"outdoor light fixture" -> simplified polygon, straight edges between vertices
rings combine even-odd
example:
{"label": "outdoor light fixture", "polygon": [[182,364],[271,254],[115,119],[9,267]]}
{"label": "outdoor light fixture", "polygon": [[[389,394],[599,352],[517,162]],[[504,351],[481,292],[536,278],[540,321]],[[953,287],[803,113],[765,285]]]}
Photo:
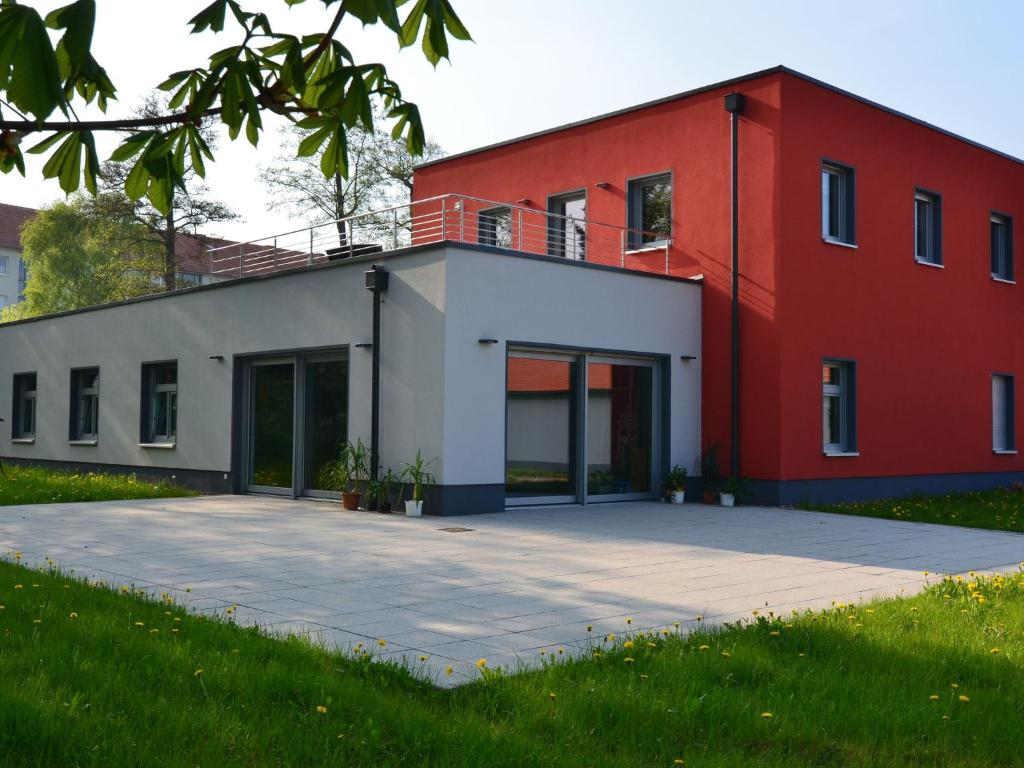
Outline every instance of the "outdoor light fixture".
{"label": "outdoor light fixture", "polygon": [[371,349],[373,346],[373,344],[369,342],[359,343],[355,344],[355,347],[359,349]]}
{"label": "outdoor light fixture", "polygon": [[492,338],[479,338],[477,342],[483,345],[497,344],[499,340]]}
{"label": "outdoor light fixture", "polygon": [[599,182],[595,184],[595,187],[602,189],[607,189],[611,186],[609,182]]}
{"label": "outdoor light fixture", "polygon": [[223,361],[224,357],[223,355],[210,355],[208,359],[218,361]]}
{"label": "outdoor light fixture", "polygon": [[515,201],[516,205],[527,205],[531,204],[531,199],[529,198],[522,198]]}
{"label": "outdoor light fixture", "polygon": [[696,355],[682,355],[681,354],[680,359],[685,362],[691,361],[696,359]]}

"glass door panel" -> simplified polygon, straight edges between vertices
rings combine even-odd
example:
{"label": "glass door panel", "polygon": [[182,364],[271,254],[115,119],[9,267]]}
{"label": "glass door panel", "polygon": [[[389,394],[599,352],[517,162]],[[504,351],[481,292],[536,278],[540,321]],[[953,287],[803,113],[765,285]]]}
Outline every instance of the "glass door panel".
{"label": "glass door panel", "polygon": [[506,494],[510,501],[531,499],[562,500],[575,500],[577,491],[576,475],[577,394],[577,362],[573,359],[548,359],[539,357],[509,356],[508,361],[507,386],[506,478]]}
{"label": "glass door panel", "polygon": [[294,383],[295,367],[293,362],[253,363],[250,368],[249,411],[249,450],[248,485],[257,487],[285,490],[290,493],[293,485],[294,413]]}
{"label": "glass door panel", "polygon": [[303,481],[305,495],[329,495],[320,477],[325,464],[339,457],[341,445],[347,440],[348,359],[309,360],[305,365],[305,388],[304,409],[305,441],[304,462],[305,468]]}
{"label": "glass door panel", "polygon": [[654,418],[653,367],[649,365],[612,362],[588,362],[587,425],[587,492],[588,496],[626,496],[652,493],[654,442],[653,438]]}

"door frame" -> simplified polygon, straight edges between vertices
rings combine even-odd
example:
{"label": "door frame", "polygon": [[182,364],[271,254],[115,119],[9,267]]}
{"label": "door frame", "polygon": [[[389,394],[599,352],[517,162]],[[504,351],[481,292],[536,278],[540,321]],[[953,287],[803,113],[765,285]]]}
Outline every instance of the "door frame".
{"label": "door frame", "polygon": [[[344,359],[352,365],[348,345],[337,346],[275,351],[235,356],[234,360],[236,401],[232,447],[235,458],[231,463],[238,477],[235,487],[237,492],[268,494],[296,498],[305,497],[336,499],[340,497],[340,493],[306,488],[307,483],[305,462],[306,456],[306,364]],[[251,371],[254,366],[281,364],[286,363],[293,365],[292,458],[292,487],[274,487],[251,484],[249,480],[252,463],[252,422]],[[347,417],[351,412],[351,370],[349,366],[348,400],[345,404]]]}
{"label": "door frame", "polygon": [[[531,497],[505,497],[506,508],[516,507],[558,505],[581,505],[632,500],[648,500],[659,498],[659,479],[667,467],[670,423],[670,356],[663,354],[559,346],[510,341],[506,343],[504,384],[505,412],[504,457],[503,472],[508,473],[508,360],[514,356],[535,359],[572,360],[577,364],[575,416],[577,424],[572,436],[576,443],[574,472],[576,477],[575,494]],[[644,493],[610,494],[589,494],[587,488],[588,391],[588,362],[620,364],[637,364],[652,369],[651,454],[651,491]]]}

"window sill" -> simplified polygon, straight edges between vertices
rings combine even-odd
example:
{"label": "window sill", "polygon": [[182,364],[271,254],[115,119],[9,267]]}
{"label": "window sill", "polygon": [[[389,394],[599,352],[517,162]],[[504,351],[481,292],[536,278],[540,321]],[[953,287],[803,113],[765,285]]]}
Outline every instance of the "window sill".
{"label": "window sill", "polygon": [[641,255],[647,253],[664,251],[667,248],[671,246],[671,241],[661,241],[657,242],[649,243],[639,247],[629,248],[623,253],[626,255]]}
{"label": "window sill", "polygon": [[1011,450],[995,450],[994,448],[993,453],[995,455],[1015,455],[1019,452],[1015,449]]}
{"label": "window sill", "polygon": [[993,282],[1001,283],[1011,285],[1015,285],[1017,281],[1010,279],[1002,278],[997,276],[993,274],[991,278]]}
{"label": "window sill", "polygon": [[823,451],[823,456],[830,458],[857,457],[860,455],[859,451],[850,452],[842,451]]}
{"label": "window sill", "polygon": [[826,237],[822,237],[822,242],[826,244],[831,245],[852,249],[858,249],[858,245],[855,243],[848,243],[844,241],[839,240]]}
{"label": "window sill", "polygon": [[148,449],[174,449],[176,446],[176,442],[151,442],[149,443],[138,443],[138,447]]}
{"label": "window sill", "polygon": [[84,439],[82,440],[69,440],[67,444],[74,446],[96,446],[98,443],[98,439]]}
{"label": "window sill", "polygon": [[945,265],[941,263],[937,263],[930,261],[925,260],[915,257],[915,262],[920,265],[940,269],[944,269]]}
{"label": "window sill", "polygon": [[35,444],[35,437],[30,438],[12,438],[11,440],[12,444]]}

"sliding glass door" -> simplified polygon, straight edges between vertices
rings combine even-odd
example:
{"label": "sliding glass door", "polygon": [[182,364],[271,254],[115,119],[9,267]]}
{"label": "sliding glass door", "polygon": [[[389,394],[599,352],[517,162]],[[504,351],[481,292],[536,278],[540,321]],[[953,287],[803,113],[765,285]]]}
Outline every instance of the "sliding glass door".
{"label": "sliding glass door", "polygon": [[511,350],[508,355],[506,390],[506,496],[508,505],[520,505],[652,498],[655,494],[660,452],[657,360],[601,355],[583,352],[563,353],[555,351]]}

